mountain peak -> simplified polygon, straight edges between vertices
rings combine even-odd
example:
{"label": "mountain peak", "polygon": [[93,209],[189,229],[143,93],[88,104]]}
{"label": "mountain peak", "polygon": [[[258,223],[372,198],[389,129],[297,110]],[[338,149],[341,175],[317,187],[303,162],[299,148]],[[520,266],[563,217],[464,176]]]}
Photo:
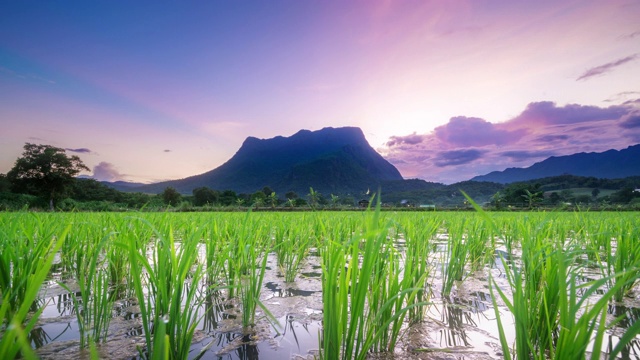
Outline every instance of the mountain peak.
{"label": "mountain peak", "polygon": [[191,192],[194,188],[204,186],[220,190],[230,189],[238,192],[251,193],[268,186],[278,193],[293,191],[306,194],[311,186],[318,192],[339,194],[358,193],[370,188],[376,188],[382,181],[403,179],[397,169],[378,154],[368,143],[361,129],[356,127],[325,128],[315,131],[301,130],[288,137],[278,136],[268,139],[261,139],[254,137],[247,137],[240,148],[232,158],[219,167],[206,173],[180,180],[157,184],[146,191],[160,191],[167,186],[172,186],[184,193]]}

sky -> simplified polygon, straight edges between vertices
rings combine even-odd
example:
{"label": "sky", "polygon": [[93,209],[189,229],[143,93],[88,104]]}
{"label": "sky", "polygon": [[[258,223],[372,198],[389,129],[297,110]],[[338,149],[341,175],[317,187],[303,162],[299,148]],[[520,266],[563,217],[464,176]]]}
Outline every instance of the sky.
{"label": "sky", "polygon": [[26,142],[53,145],[81,158],[92,171],[83,173],[99,180],[149,182],[182,178],[212,170],[232,157],[247,136],[262,138],[292,135],[301,129],[318,130],[325,127],[360,126],[371,145],[400,170],[403,177],[450,183],[510,167],[527,167],[550,156],[625,148],[640,141],[640,0],[575,0],[319,1],[280,0],[266,1],[22,1],[0,2],[0,174],[10,170]]}

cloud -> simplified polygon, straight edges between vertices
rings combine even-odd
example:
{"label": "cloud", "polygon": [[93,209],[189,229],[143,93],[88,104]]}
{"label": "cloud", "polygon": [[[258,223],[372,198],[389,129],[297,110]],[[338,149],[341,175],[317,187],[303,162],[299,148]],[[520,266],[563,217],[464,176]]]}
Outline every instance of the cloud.
{"label": "cloud", "polygon": [[559,141],[564,140],[568,140],[570,136],[566,135],[554,135],[551,134],[547,135],[543,135],[536,138],[535,140],[541,142],[546,143]]}
{"label": "cloud", "polygon": [[634,54],[624,58],[602,65],[591,68],[584,72],[581,76],[576,79],[576,81],[585,80],[595,76],[601,75],[610,71],[617,67],[629,62],[636,60],[638,58],[638,54]]}
{"label": "cloud", "polygon": [[86,148],[78,148],[74,149],[70,148],[65,148],[65,150],[70,152],[79,153],[91,154],[92,152],[90,149]]}
{"label": "cloud", "polygon": [[516,142],[525,135],[526,131],[520,130],[512,131],[501,129],[499,125],[495,125],[480,118],[459,116],[450,119],[447,124],[436,128],[434,131],[437,138],[442,141],[455,146],[482,146],[491,144],[500,145],[508,144]]}
{"label": "cloud", "polygon": [[441,152],[436,156],[435,161],[436,166],[441,167],[466,164],[474,161],[478,159],[482,156],[484,152],[476,149],[469,149],[467,150],[457,150]]}
{"label": "cloud", "polygon": [[640,31],[635,31],[635,32],[628,34],[627,34],[620,36],[620,39],[632,39],[638,36],[640,36]]}
{"label": "cloud", "polygon": [[636,104],[601,107],[588,105],[570,104],[559,106],[552,102],[531,102],[520,114],[505,122],[493,123],[480,118],[461,116],[451,118],[448,123],[424,134],[415,133],[405,136],[391,136],[385,146],[378,150],[385,158],[397,167],[405,178],[420,178],[433,182],[451,183],[464,180],[493,171],[500,171],[510,167],[527,167],[550,156],[568,155],[580,152],[600,152],[612,149],[623,149],[640,141],[640,111]]}
{"label": "cloud", "polygon": [[162,151],[166,153],[171,152],[171,150],[170,149],[166,149]]}
{"label": "cloud", "polygon": [[403,136],[391,136],[386,144],[388,147],[395,146],[403,144],[414,145],[422,142],[423,140],[423,135],[417,135],[414,131],[414,133],[409,135]]}
{"label": "cloud", "polygon": [[521,161],[530,159],[535,158],[545,158],[556,155],[554,151],[528,151],[524,150],[522,151],[506,151],[498,154],[501,156],[507,157],[514,161]]}
{"label": "cloud", "polygon": [[[625,92],[620,92],[609,98],[604,100],[604,102],[619,102],[622,100],[626,100],[628,97],[632,96],[636,96],[640,94],[640,92],[638,91],[623,91]],[[631,101],[635,101],[640,100],[640,99],[635,99],[637,100],[629,100]],[[625,103],[627,102],[623,102],[623,106]]]}
{"label": "cloud", "polygon": [[101,162],[93,168],[93,178],[100,181],[115,181],[123,179],[123,174],[120,173],[113,164],[106,162]]}
{"label": "cloud", "polygon": [[576,104],[568,104],[559,108],[554,102],[545,101],[541,102],[535,102],[528,104],[526,109],[519,115],[508,122],[523,125],[529,125],[533,124],[548,125],[573,124],[578,123],[596,121],[617,119],[629,112],[629,108],[622,106],[613,106],[602,108],[595,106],[588,106]]}
{"label": "cloud", "polygon": [[625,120],[621,121],[618,125],[622,128],[627,129],[635,129],[640,128],[640,114],[635,114],[628,116]]}

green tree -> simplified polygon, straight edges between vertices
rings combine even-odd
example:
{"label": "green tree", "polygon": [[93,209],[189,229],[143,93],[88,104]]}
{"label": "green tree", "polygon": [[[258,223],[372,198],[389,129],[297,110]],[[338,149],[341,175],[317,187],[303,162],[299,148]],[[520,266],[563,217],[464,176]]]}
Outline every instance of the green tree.
{"label": "green tree", "polygon": [[525,194],[522,195],[528,205],[528,208],[531,209],[533,208],[535,204],[543,200],[543,192],[540,191],[536,192],[532,192],[527,189],[525,189]]}
{"label": "green tree", "polygon": [[592,197],[597,198],[600,193],[600,190],[598,188],[594,188],[591,193],[592,195]]}
{"label": "green tree", "polygon": [[195,206],[203,206],[208,204],[210,205],[218,203],[220,199],[220,194],[218,191],[211,189],[207,187],[199,187],[192,191],[194,199],[193,201]]}
{"label": "green tree", "polygon": [[63,197],[66,191],[74,182],[77,175],[83,170],[89,171],[89,169],[78,156],[67,156],[64,149],[46,145],[25,143],[22,157],[18,158],[14,166],[7,174],[7,178],[12,185],[14,192],[32,194],[48,200],[49,204],[50,210],[54,211],[54,201]]}
{"label": "green tree", "polygon": [[309,205],[314,209],[315,209],[318,203],[319,197],[320,196],[319,192],[313,191],[315,190],[311,187],[310,186],[310,191],[308,195],[307,196],[309,199]]}
{"label": "green tree", "polygon": [[271,196],[271,195],[274,191],[268,186],[264,186],[266,187],[263,187],[262,191],[267,197]]}
{"label": "green tree", "polygon": [[271,205],[272,209],[274,209],[278,204],[279,200],[277,196],[276,192],[271,192],[268,197],[269,204]]}
{"label": "green tree", "polygon": [[289,199],[297,199],[298,197],[297,193],[294,191],[288,191],[285,195],[286,198]]}
{"label": "green tree", "polygon": [[0,193],[5,192],[10,192],[11,184],[9,180],[7,178],[5,174],[0,174]]}
{"label": "green tree", "polygon": [[167,205],[176,206],[181,200],[181,195],[175,188],[171,187],[166,187],[168,188],[165,188],[161,195],[163,202]]}
{"label": "green tree", "polygon": [[236,204],[236,202],[238,198],[237,193],[231,190],[224,190],[220,196],[219,200],[221,205],[226,206],[230,206]]}
{"label": "green tree", "polygon": [[331,204],[332,208],[336,208],[340,202],[339,203],[340,199],[339,196],[332,194],[331,195]]}
{"label": "green tree", "polygon": [[258,191],[251,195],[251,202],[255,207],[256,209],[263,205],[266,201],[267,197],[264,192],[260,191]]}

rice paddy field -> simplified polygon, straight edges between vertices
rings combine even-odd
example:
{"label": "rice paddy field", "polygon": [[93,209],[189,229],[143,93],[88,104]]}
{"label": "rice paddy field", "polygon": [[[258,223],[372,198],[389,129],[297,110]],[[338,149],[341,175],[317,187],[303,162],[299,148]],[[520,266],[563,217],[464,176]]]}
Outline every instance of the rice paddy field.
{"label": "rice paddy field", "polygon": [[375,210],[359,212],[243,213],[0,213],[0,358],[51,359],[575,359],[640,359],[640,270],[640,230],[639,213],[591,213],[384,212]]}

